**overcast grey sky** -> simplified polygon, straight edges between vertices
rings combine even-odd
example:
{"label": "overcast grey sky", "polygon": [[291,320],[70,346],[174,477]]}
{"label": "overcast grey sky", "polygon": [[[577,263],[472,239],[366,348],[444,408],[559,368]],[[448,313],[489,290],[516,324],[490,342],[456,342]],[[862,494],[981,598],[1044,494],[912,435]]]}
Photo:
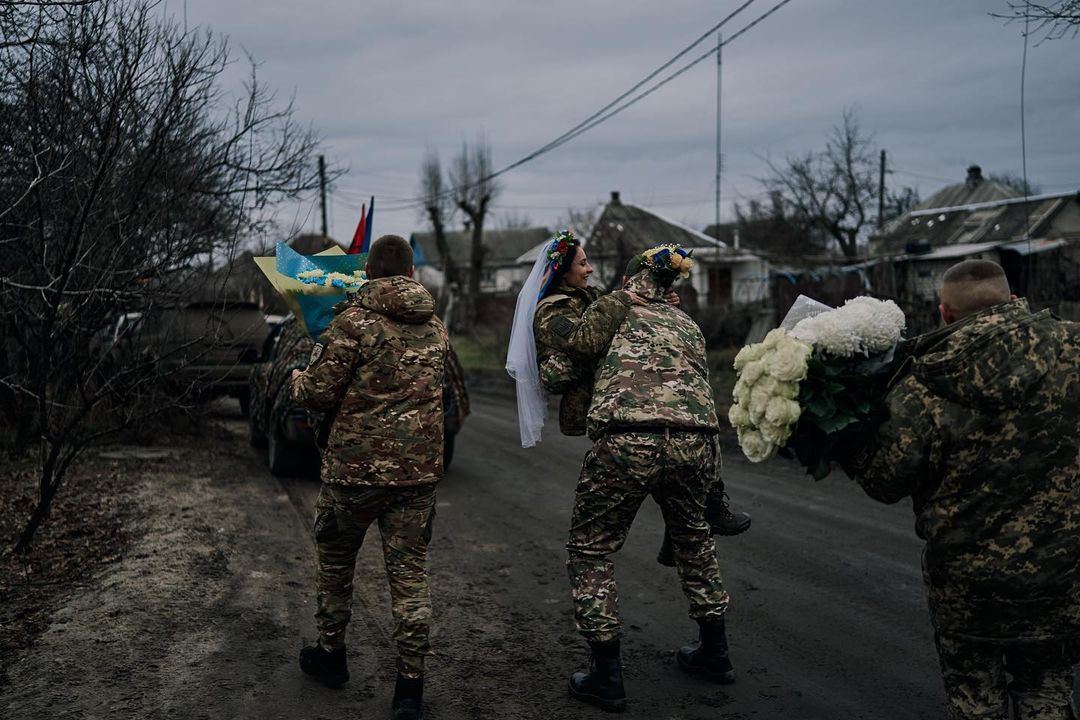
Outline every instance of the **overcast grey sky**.
{"label": "overcast grey sky", "polygon": [[[350,168],[331,195],[331,235],[348,241],[367,195],[377,195],[375,233],[407,234],[424,227],[414,210],[385,210],[416,194],[418,170],[425,147],[431,144],[447,161],[464,141],[484,132],[501,167],[561,134],[657,67],[737,6],[737,0],[504,0],[421,0],[390,2],[247,0],[186,0],[187,21],[229,35],[235,51],[246,50],[261,62],[261,79],[285,97],[295,93],[297,114],[322,133],[329,162]],[[776,158],[821,147],[845,107],[853,107],[896,171],[889,184],[916,186],[925,198],[975,161],[987,172],[1020,172],[1020,80],[1023,26],[1007,25],[986,13],[1005,7],[1005,0],[909,0],[904,3],[862,0],[796,0],[724,49],[724,219],[732,218],[731,201],[759,195],[764,155]],[[552,153],[506,175],[495,215],[519,214],[552,228],[566,208],[603,203],[611,190],[621,190],[624,199],[700,228],[713,219],[716,64],[708,60],[620,115]],[[1026,102],[1028,177],[1049,192],[1080,187],[1080,39],[1062,39],[1029,47]],[[319,212],[315,203],[283,213],[282,220],[316,230]],[[776,0],[758,0],[724,29],[728,35],[773,5]],[[171,0],[170,10],[184,12],[181,0]]]}

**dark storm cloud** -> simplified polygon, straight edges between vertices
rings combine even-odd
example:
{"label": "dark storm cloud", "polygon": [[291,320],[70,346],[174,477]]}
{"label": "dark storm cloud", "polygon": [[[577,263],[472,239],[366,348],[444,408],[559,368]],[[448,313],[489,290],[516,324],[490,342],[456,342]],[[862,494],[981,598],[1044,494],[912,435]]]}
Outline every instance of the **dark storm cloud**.
{"label": "dark storm cloud", "polygon": [[[428,144],[448,157],[481,130],[493,145],[497,165],[508,163],[563,132],[656,67],[734,7],[736,2],[613,0],[574,2],[453,2],[305,3],[188,1],[187,20],[225,33],[261,62],[261,78],[285,95],[295,91],[298,113],[323,133],[329,158],[352,169],[334,193],[332,228],[338,238],[350,235],[361,197],[375,192],[383,209],[414,193],[421,155]],[[1021,28],[987,16],[998,0],[886,3],[851,0],[796,0],[724,50],[724,215],[731,216],[729,200],[758,196],[767,158],[819,148],[846,106],[857,109],[863,126],[888,151],[897,170],[890,183],[916,185],[926,197],[944,183],[930,178],[961,179],[966,165],[977,161],[988,171],[1020,171],[1019,103]],[[560,149],[505,176],[502,212],[515,207],[539,223],[554,224],[561,208],[602,202],[611,190],[699,227],[711,220],[714,155],[715,64],[709,60],[628,111]],[[1027,91],[1028,175],[1049,191],[1080,185],[1080,139],[1074,131],[1080,124],[1080,40],[1061,40],[1030,47]],[[376,231],[407,233],[420,227],[415,211],[379,212]],[[774,3],[760,0],[724,30],[730,33]]]}

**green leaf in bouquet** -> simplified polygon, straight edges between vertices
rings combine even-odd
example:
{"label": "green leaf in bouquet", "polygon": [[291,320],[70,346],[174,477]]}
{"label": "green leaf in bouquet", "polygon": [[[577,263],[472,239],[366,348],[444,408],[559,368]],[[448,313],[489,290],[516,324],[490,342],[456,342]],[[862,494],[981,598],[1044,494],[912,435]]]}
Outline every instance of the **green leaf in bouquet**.
{"label": "green leaf in bouquet", "polygon": [[828,383],[826,387],[827,391],[833,394],[836,394],[844,392],[846,388],[845,384],[833,381]]}
{"label": "green leaf in bouquet", "polygon": [[856,417],[847,413],[838,412],[827,418],[822,418],[817,421],[818,427],[826,433],[831,434],[839,431],[857,421]]}
{"label": "green leaf in bouquet", "polygon": [[835,402],[831,397],[825,396],[821,396],[811,401],[804,406],[812,415],[819,419],[832,417],[836,413],[837,407]]}

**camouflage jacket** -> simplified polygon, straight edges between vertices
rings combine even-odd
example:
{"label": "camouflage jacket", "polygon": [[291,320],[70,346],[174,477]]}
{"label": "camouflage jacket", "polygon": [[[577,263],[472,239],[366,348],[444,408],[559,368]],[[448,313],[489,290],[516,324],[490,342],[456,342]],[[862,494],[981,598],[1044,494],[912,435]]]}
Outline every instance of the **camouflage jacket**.
{"label": "camouflage jacket", "polygon": [[649,301],[645,306],[631,304],[625,292],[617,292],[600,299],[587,310],[577,328],[569,335],[568,340],[578,353],[599,357],[588,420],[588,434],[594,440],[606,431],[630,429],[643,426],[718,431],[718,422],[709,381],[704,339],[698,325],[682,311],[664,300],[663,293],[646,273],[638,273],[626,287]]}
{"label": "camouflage jacket", "polygon": [[352,299],[338,306],[336,316],[323,337],[325,349],[318,354],[293,388],[296,403],[317,410],[336,412],[323,456],[322,480],[333,484],[392,487],[437,483],[443,473],[443,374],[448,345],[447,331],[434,314],[434,298],[417,282],[401,275],[369,281]]}
{"label": "camouflage jacket", "polygon": [[1080,326],[1055,320],[1047,311],[1032,314],[1022,299],[989,309],[908,344],[910,371],[890,390],[887,400],[891,415],[848,468],[871,497],[890,504],[911,495],[916,516],[916,532],[925,542],[923,570],[933,624],[939,632],[988,640],[1027,640],[1080,637]]}
{"label": "camouflage jacket", "polygon": [[547,391],[560,396],[559,419],[561,433],[572,436],[584,435],[586,430],[586,417],[591,400],[595,360],[582,361],[568,352],[567,337],[572,333],[584,312],[599,296],[599,291],[593,288],[584,289],[562,286],[538,303],[534,320],[534,332],[541,383]]}

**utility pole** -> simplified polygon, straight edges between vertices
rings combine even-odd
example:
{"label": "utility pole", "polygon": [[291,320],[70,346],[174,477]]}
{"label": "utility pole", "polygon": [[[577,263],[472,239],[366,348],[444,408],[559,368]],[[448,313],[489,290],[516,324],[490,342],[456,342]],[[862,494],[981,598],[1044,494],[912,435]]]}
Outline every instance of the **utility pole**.
{"label": "utility pole", "polygon": [[717,61],[716,140],[715,204],[715,226],[716,240],[720,239],[721,183],[722,177],[721,133],[722,127],[721,123],[722,57],[722,48],[723,44],[722,33],[718,33]]}
{"label": "utility pole", "polygon": [[318,155],[318,162],[321,212],[321,228],[323,237],[328,237],[327,207],[326,196],[326,176],[325,159],[323,155]]}
{"label": "utility pole", "polygon": [[886,157],[886,149],[881,149],[880,154],[879,184],[878,220],[877,225],[879,232],[883,229],[884,223],[885,193]]}

